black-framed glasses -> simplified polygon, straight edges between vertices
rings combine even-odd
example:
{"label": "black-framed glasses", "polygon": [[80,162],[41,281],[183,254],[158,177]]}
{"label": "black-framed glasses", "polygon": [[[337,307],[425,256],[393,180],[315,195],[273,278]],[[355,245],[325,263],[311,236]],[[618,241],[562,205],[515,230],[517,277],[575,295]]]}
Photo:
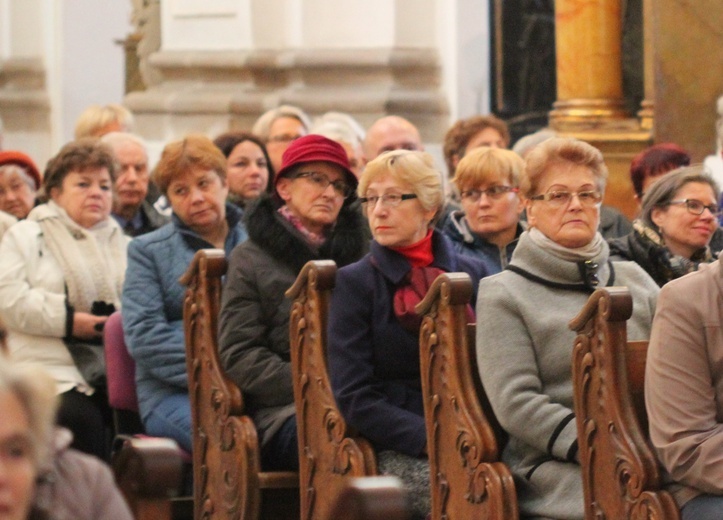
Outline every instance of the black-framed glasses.
{"label": "black-framed glasses", "polygon": [[573,197],[577,197],[582,206],[591,207],[600,204],[602,200],[602,193],[596,190],[589,190],[585,191],[576,192],[560,191],[553,191],[530,197],[530,200],[547,202],[550,206],[557,207],[567,206],[572,201]]}
{"label": "black-framed glasses", "polygon": [[461,191],[460,195],[462,199],[471,202],[478,202],[484,193],[489,198],[493,200],[498,200],[508,193],[518,193],[520,189],[509,186],[497,185],[499,186],[493,186],[485,190],[475,189]]}
{"label": "black-framed glasses", "polygon": [[311,171],[307,172],[301,172],[295,175],[294,178],[303,178],[308,180],[313,185],[323,191],[330,185],[332,185],[334,190],[345,199],[349,197],[352,194],[353,190],[344,180],[339,179],[335,181],[331,181],[327,175],[321,172],[315,171]]}
{"label": "black-framed glasses", "polygon": [[688,212],[695,215],[702,215],[705,209],[708,209],[710,213],[714,216],[720,215],[721,211],[717,204],[713,203],[713,204],[706,205],[701,201],[694,199],[683,199],[681,200],[673,200],[666,203],[669,205],[679,205],[684,204]]}
{"label": "black-framed glasses", "polygon": [[397,207],[403,201],[417,198],[417,195],[413,193],[407,194],[387,193],[380,196],[378,195],[374,195],[363,197],[359,199],[367,210],[376,208],[378,202],[381,201],[383,207]]}

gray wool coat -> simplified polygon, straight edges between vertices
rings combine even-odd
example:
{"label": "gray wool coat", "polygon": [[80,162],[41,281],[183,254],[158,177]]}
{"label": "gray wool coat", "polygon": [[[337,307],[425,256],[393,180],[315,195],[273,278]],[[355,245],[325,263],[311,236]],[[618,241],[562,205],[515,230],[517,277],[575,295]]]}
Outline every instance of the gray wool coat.
{"label": "gray wool coat", "polygon": [[[537,518],[564,519],[583,519],[583,494],[580,467],[577,461],[577,436],[573,404],[573,389],[571,375],[571,357],[575,334],[568,327],[568,323],[583,307],[592,291],[584,288],[582,276],[577,262],[562,260],[534,243],[526,232],[521,235],[510,265],[523,273],[508,270],[480,281],[477,308],[477,354],[480,376],[497,418],[510,437],[501,457],[509,466],[515,479],[521,514]],[[628,287],[633,298],[633,315],[628,323],[628,335],[631,340],[648,339],[659,289],[656,283],[634,262],[608,262],[609,247],[604,243],[602,252],[593,261],[598,264],[596,272],[601,286],[612,285]]]}

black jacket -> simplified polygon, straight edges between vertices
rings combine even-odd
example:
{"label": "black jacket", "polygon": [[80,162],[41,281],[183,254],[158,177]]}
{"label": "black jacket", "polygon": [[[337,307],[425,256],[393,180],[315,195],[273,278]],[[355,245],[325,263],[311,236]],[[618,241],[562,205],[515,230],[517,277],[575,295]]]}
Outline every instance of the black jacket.
{"label": "black jacket", "polygon": [[219,334],[219,347],[221,362],[229,377],[241,388],[249,411],[257,427],[262,444],[269,440],[285,420],[294,413],[293,391],[289,347],[289,321],[291,301],[285,298],[285,292],[294,282],[301,269],[308,261],[316,259],[332,259],[341,267],[361,258],[368,251],[368,241],[365,236],[366,223],[354,205],[345,204],[327,241],[317,250],[311,247],[301,234],[283,217],[277,212],[278,205],[271,197],[265,195],[246,210],[244,217],[250,240],[235,248],[231,255],[222,298]]}

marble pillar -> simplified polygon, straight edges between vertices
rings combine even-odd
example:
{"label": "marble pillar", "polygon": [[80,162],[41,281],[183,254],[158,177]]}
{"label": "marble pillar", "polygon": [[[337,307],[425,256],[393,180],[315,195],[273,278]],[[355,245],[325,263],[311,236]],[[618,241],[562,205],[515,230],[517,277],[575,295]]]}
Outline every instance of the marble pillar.
{"label": "marble pillar", "polygon": [[723,8],[720,0],[654,0],[653,5],[653,37],[655,49],[654,84],[655,95],[654,100],[656,113],[654,130],[656,142],[673,141],[690,151],[694,161],[699,162],[716,150],[716,99],[723,94]]}
{"label": "marble pillar", "polygon": [[621,52],[621,34],[622,20],[620,0],[557,0],[555,4],[556,44],[557,100],[554,104],[554,110],[550,113],[551,125],[558,128],[578,123],[585,125],[589,123],[623,118],[627,116],[624,106]]}

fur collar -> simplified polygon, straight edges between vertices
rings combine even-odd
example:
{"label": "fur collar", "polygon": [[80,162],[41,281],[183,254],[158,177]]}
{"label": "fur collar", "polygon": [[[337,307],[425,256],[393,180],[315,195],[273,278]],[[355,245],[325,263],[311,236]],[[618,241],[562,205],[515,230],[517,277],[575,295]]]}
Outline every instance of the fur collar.
{"label": "fur collar", "polygon": [[356,204],[343,204],[335,226],[326,242],[317,250],[306,241],[298,231],[277,212],[278,206],[271,196],[264,194],[248,208],[244,215],[244,219],[249,235],[249,239],[273,257],[282,261],[297,273],[309,260],[324,259],[332,259],[340,267],[358,260],[368,251],[369,244],[364,229],[366,225]]}

